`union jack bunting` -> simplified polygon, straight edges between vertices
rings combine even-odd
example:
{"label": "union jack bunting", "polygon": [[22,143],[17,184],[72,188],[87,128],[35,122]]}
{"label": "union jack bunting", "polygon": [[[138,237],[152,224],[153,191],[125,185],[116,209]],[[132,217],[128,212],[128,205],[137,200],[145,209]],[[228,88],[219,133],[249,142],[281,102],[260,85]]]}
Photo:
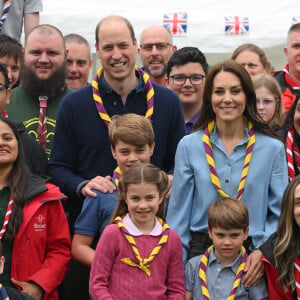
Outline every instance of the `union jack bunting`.
{"label": "union jack bunting", "polygon": [[169,29],[173,36],[181,36],[186,35],[187,31],[187,20],[188,16],[186,12],[176,12],[174,13],[165,13],[163,17],[163,26],[168,29]]}
{"label": "union jack bunting", "polygon": [[226,17],[225,18],[225,34],[232,35],[240,35],[247,34],[249,31],[249,21],[248,17],[230,16]]}
{"label": "union jack bunting", "polygon": [[300,16],[293,16],[292,19],[292,25],[295,24],[300,23]]}

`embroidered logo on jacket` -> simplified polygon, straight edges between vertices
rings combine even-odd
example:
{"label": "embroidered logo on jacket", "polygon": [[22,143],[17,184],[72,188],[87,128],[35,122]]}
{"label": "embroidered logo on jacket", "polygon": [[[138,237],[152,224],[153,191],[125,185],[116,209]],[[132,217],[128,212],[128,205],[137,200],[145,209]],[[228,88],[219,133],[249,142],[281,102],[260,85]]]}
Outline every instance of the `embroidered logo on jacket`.
{"label": "embroidered logo on jacket", "polygon": [[41,215],[38,215],[36,218],[38,222],[36,223],[34,223],[34,230],[38,232],[40,231],[44,231],[46,228],[46,226],[45,217]]}

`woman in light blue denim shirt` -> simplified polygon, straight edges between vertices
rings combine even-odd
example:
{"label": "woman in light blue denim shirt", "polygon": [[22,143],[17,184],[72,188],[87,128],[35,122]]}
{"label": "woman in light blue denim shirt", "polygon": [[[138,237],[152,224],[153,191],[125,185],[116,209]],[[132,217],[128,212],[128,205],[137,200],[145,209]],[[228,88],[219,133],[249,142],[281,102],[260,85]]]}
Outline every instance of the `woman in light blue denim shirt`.
{"label": "woman in light blue denim shirt", "polygon": [[209,204],[222,196],[238,198],[248,206],[250,221],[250,245],[248,250],[253,252],[248,256],[245,272],[244,283],[249,286],[257,283],[263,272],[262,255],[258,248],[276,228],[280,212],[281,198],[288,181],[287,166],[284,145],[276,135],[258,115],[256,104],[256,97],[250,76],[244,68],[236,62],[229,60],[213,66],[207,75],[203,98],[203,105],[200,117],[195,126],[196,132],[183,138],[179,144],[176,152],[174,176],[167,216],[167,221],[171,228],[175,229],[181,237],[185,263],[190,251],[190,244],[194,237],[202,243],[195,244],[199,251],[194,251],[190,257],[201,254],[209,243],[206,239],[207,231],[207,213]]}

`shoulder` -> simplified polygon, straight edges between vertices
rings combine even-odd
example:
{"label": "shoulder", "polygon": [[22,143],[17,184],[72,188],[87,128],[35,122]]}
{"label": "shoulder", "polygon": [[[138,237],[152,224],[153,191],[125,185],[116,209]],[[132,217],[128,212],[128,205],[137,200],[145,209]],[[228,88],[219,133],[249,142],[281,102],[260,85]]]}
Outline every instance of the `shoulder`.
{"label": "shoulder", "polygon": [[197,255],[199,256],[196,256],[188,260],[186,264],[185,269],[186,271],[191,270],[195,271],[193,272],[198,272],[200,267],[200,262],[202,255]]}
{"label": "shoulder", "polygon": [[71,103],[71,104],[75,102],[81,101],[85,103],[86,102],[86,98],[88,97],[92,98],[92,87],[89,85],[87,85],[77,90],[74,90],[68,89],[68,94],[67,92],[63,99],[63,103]]}
{"label": "shoulder", "polygon": [[92,190],[98,195],[94,198],[95,197],[86,197],[84,201],[84,206],[87,207],[100,207],[98,206],[107,207],[115,207],[117,202],[118,196],[117,190],[112,193],[103,193],[99,191],[95,190]]}
{"label": "shoulder", "polygon": [[119,236],[121,235],[120,229],[119,229],[117,224],[110,224],[106,226],[101,236],[101,239],[107,239],[107,238],[115,240],[119,240]]}
{"label": "shoulder", "polygon": [[198,130],[200,131],[197,131],[185,136],[180,140],[179,145],[182,147],[186,147],[190,148],[191,146],[198,145],[198,146],[203,144],[203,140],[202,142],[203,136],[203,130]]}
{"label": "shoulder", "polygon": [[272,147],[274,149],[284,149],[284,143],[278,139],[275,138],[262,133],[258,131],[257,130],[255,134],[256,136],[256,143],[263,146],[264,148],[268,147]]}
{"label": "shoulder", "polygon": [[160,85],[156,83],[152,82],[153,87],[154,91],[154,99],[160,99],[157,101],[161,101],[169,103],[172,101],[180,102],[178,97],[177,94],[170,89],[166,87]]}
{"label": "shoulder", "polygon": [[11,100],[10,104],[14,102],[15,101],[21,100],[20,97],[25,97],[25,99],[31,99],[31,97],[27,94],[25,92],[22,86],[18,86],[18,87],[12,89],[10,100]]}

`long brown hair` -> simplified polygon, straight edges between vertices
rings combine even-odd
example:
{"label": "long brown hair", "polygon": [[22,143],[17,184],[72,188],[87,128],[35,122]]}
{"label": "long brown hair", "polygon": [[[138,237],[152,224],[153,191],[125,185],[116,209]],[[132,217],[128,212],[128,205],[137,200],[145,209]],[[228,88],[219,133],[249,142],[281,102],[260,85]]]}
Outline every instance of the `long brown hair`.
{"label": "long brown hair", "polygon": [[0,116],[0,120],[9,126],[12,130],[18,142],[18,155],[16,160],[13,164],[13,166],[8,179],[8,183],[13,201],[13,207],[11,216],[9,221],[7,227],[4,238],[9,240],[13,239],[17,232],[23,220],[24,195],[27,185],[29,174],[29,172],[25,163],[23,151],[23,146],[20,141],[19,134],[15,125],[12,121],[5,117]]}
{"label": "long brown hair", "polygon": [[215,114],[212,107],[212,103],[211,99],[212,97],[214,80],[217,74],[221,72],[228,72],[233,74],[239,78],[241,85],[246,97],[246,104],[245,108],[244,115],[247,119],[253,123],[255,129],[265,134],[273,137],[278,138],[278,136],[260,117],[257,110],[256,101],[256,96],[252,81],[250,76],[244,67],[232,60],[226,60],[222,62],[215,65],[210,69],[206,78],[204,90],[203,95],[203,104],[200,116],[196,123],[194,127],[195,130],[203,129],[207,126],[209,122],[215,119]]}
{"label": "long brown hair", "polygon": [[[128,211],[128,207],[125,198],[128,189],[128,185],[133,184],[139,184],[144,182],[156,185],[158,191],[160,196],[165,194],[167,190],[168,186],[168,178],[165,172],[161,170],[157,167],[149,163],[145,163],[137,162],[126,171],[121,177],[118,188],[119,188],[119,195],[118,204],[112,218],[111,222],[118,216],[124,217]],[[165,212],[164,201],[162,201],[157,212],[156,216],[161,218],[165,221]]]}
{"label": "long brown hair", "polygon": [[295,285],[294,262],[296,254],[296,249],[299,249],[300,243],[299,236],[300,238],[300,231],[299,226],[296,222],[294,216],[294,208],[295,200],[294,198],[295,190],[300,183],[300,176],[296,176],[289,184],[286,188],[282,200],[281,209],[281,213],[279,219],[277,233],[277,238],[274,250],[275,265],[278,272],[279,276],[277,283],[281,285],[286,290],[288,285],[293,292],[295,289]]}
{"label": "long brown hair", "polygon": [[274,95],[276,101],[276,105],[274,114],[272,118],[269,123],[269,124],[272,128],[279,129],[279,128],[282,124],[285,116],[285,111],[282,100],[280,87],[277,81],[274,77],[269,74],[258,74],[252,77],[252,78],[254,89],[256,90],[262,87],[264,87],[270,92]]}

